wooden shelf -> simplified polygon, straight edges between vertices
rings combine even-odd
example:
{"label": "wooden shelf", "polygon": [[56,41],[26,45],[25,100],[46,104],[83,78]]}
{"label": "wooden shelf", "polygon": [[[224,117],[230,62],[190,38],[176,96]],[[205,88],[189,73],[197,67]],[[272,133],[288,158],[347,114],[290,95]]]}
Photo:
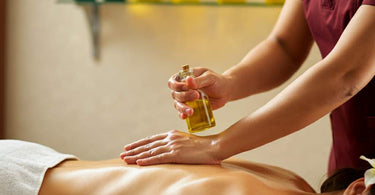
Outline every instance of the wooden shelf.
{"label": "wooden shelf", "polygon": [[132,5],[146,4],[153,5],[178,6],[241,6],[255,6],[268,7],[279,6],[283,5],[283,0],[226,0],[126,0],[64,0],[58,0],[57,3],[73,3],[82,6],[86,13],[91,31],[92,43],[92,55],[96,60],[100,60],[100,47],[99,43],[100,27],[100,20],[99,9],[100,5],[107,4]]}
{"label": "wooden shelf", "polygon": [[180,6],[189,5],[212,6],[268,6],[278,6],[283,5],[283,0],[264,0],[266,1],[258,0],[216,0],[218,1],[212,0],[58,0],[59,3],[65,3],[88,4],[93,4],[98,5],[112,3],[123,4],[127,5],[138,4],[146,4],[165,5],[169,5]]}

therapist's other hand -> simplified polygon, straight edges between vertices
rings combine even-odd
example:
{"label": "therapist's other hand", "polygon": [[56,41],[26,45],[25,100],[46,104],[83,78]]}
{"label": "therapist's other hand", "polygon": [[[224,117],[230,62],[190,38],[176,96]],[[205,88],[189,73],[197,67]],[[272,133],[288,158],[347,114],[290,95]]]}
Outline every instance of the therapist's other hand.
{"label": "therapist's other hand", "polygon": [[206,68],[194,68],[193,71],[195,78],[187,77],[186,81],[184,82],[179,81],[177,74],[173,75],[168,81],[168,86],[171,90],[172,97],[174,100],[174,106],[179,113],[179,117],[184,120],[187,116],[191,116],[194,112],[192,108],[186,105],[185,102],[195,100],[199,98],[199,94],[198,89],[202,91],[208,95],[211,105],[212,109],[215,110],[224,106],[230,99],[228,91],[228,78],[220,74],[218,74]]}
{"label": "therapist's other hand", "polygon": [[120,158],[129,164],[148,165],[170,163],[199,164],[220,164],[221,160],[216,157],[215,154],[218,150],[215,141],[215,136],[208,136],[202,137],[178,131],[179,130],[173,130],[166,133],[160,134],[145,138],[125,146],[125,152],[121,153]]}

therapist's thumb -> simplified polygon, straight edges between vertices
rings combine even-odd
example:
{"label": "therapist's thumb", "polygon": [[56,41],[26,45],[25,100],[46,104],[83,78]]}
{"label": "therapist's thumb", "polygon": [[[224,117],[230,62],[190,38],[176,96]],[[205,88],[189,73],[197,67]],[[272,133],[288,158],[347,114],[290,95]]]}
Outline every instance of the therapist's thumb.
{"label": "therapist's thumb", "polygon": [[208,87],[213,84],[215,83],[215,77],[214,79],[213,75],[207,74],[203,74],[199,76],[194,78],[193,77],[189,77],[186,79],[186,83],[188,87],[188,88],[196,90],[196,89],[200,89]]}

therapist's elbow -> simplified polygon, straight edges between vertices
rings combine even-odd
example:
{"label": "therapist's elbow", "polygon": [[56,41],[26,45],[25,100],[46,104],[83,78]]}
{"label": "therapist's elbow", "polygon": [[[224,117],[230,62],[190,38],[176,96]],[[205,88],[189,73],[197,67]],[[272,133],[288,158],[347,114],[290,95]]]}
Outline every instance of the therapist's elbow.
{"label": "therapist's elbow", "polygon": [[348,99],[354,96],[358,93],[370,82],[374,75],[372,72],[372,74],[367,72],[362,72],[359,70],[350,70],[345,72],[342,76],[341,83],[343,87],[342,88],[342,94],[343,98]]}

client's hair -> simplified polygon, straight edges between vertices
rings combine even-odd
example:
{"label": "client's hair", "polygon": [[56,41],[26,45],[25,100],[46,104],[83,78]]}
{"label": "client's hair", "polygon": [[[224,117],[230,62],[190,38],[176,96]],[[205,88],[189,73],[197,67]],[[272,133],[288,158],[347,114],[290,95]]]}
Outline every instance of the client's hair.
{"label": "client's hair", "polygon": [[[337,191],[346,189],[352,182],[360,178],[364,177],[364,172],[365,174],[366,169],[365,169],[344,168],[342,169],[336,170],[331,176],[324,181],[320,188],[321,192],[320,193]],[[372,185],[368,195],[375,195],[375,185]]]}

